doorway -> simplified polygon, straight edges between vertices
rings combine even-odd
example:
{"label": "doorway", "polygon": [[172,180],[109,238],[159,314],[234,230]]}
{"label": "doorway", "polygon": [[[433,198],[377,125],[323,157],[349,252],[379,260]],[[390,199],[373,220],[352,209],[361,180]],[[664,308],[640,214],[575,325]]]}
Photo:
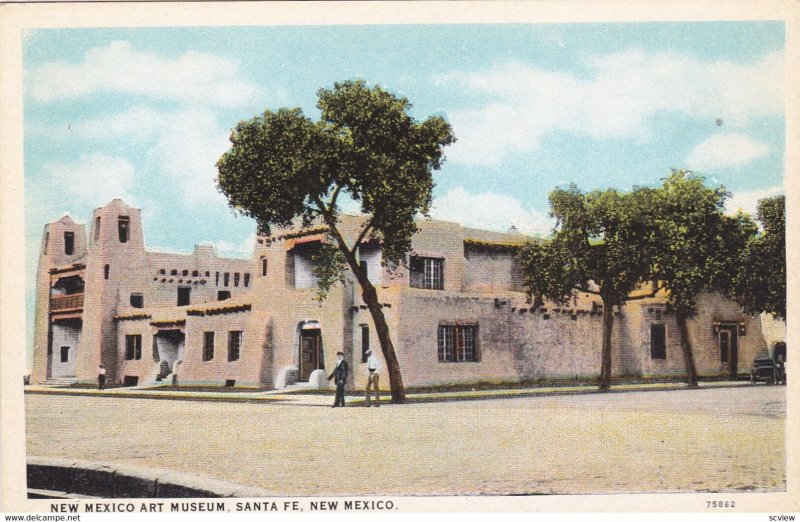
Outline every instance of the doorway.
{"label": "doorway", "polygon": [[324,369],[324,361],[322,347],[321,331],[318,329],[304,329],[300,331],[299,381],[307,382],[312,372],[318,369]]}
{"label": "doorway", "polygon": [[77,359],[81,342],[82,320],[78,318],[55,320],[51,323],[48,354],[50,371],[47,377],[54,378],[67,378],[76,377]]}
{"label": "doorway", "polygon": [[719,340],[720,362],[726,365],[727,373],[730,378],[735,378],[738,371],[738,348],[737,329],[736,325],[721,325],[719,331]]}

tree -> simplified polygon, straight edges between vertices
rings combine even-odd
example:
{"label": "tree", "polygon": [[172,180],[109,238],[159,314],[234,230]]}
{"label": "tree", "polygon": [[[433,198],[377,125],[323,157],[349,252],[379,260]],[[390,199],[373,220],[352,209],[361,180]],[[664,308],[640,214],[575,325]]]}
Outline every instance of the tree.
{"label": "tree", "polygon": [[574,298],[575,291],[598,295],[603,303],[603,336],[599,390],[608,391],[612,370],[611,342],[614,322],[613,308],[623,306],[627,301],[648,297],[653,294],[631,295],[651,272],[650,255],[647,242],[652,231],[647,217],[652,204],[653,190],[639,189],[625,195],[613,189],[583,193],[573,184],[567,189],[556,189],[550,193],[551,215],[557,219],[555,229],[550,239],[527,244],[520,253],[523,281],[530,299],[540,304],[547,299],[563,304]]}
{"label": "tree", "polygon": [[[230,135],[232,146],[218,161],[218,188],[228,199],[233,209],[256,220],[261,233],[269,234],[272,226],[287,227],[299,218],[305,228],[321,220],[326,226],[334,244],[325,246],[314,259],[321,298],[340,276],[344,267],[349,267],[361,288],[363,299],[373,319],[388,371],[393,403],[404,402],[405,395],[400,368],[376,290],[359,264],[359,247],[367,241],[381,241],[383,262],[393,267],[404,262],[416,229],[415,216],[428,213],[433,188],[432,171],[439,169],[444,159],[443,148],[455,140],[450,126],[442,117],[431,117],[419,123],[408,114],[412,104],[405,98],[396,96],[377,86],[369,87],[362,81],[347,81],[317,92],[320,121],[312,121],[298,109],[268,110],[253,119],[239,122]],[[355,239],[344,237],[339,227],[339,198],[343,192],[359,203],[365,218]]]}
{"label": "tree", "polygon": [[743,307],[746,312],[753,313],[767,312],[785,321],[786,317],[786,257],[785,234],[785,196],[781,195],[770,198],[763,199],[758,202],[757,217],[763,228],[763,232],[751,238],[743,252],[739,263],[740,269],[734,281],[734,297]]}
{"label": "tree", "polygon": [[652,243],[653,265],[653,278],[658,281],[665,290],[669,308],[675,313],[689,386],[697,387],[697,377],[690,337],[688,332],[687,321],[696,311],[696,298],[702,290],[729,290],[732,279],[736,272],[736,264],[749,236],[755,232],[755,225],[745,216],[740,214],[734,217],[725,216],[723,212],[725,201],[729,195],[723,187],[712,188],[706,187],[704,178],[687,171],[673,170],[670,176],[664,179],[662,187],[656,191],[652,214],[655,232]]}

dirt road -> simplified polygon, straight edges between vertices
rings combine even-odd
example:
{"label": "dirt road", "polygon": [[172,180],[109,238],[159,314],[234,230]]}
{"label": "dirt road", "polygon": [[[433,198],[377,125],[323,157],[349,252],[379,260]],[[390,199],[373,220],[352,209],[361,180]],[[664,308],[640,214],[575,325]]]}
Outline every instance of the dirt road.
{"label": "dirt road", "polygon": [[26,395],[28,452],[33,455],[63,457],[189,472],[267,489],[281,495],[400,494],[498,494],[785,490],[785,387],[761,386],[719,389],[624,393],[433,403],[375,408],[338,408],[257,404]]}

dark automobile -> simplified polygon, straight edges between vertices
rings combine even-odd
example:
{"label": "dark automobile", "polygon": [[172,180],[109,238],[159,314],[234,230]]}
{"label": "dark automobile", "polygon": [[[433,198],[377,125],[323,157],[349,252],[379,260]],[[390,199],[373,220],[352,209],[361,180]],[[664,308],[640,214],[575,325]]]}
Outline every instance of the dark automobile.
{"label": "dark automobile", "polygon": [[775,384],[779,381],[778,368],[774,360],[768,356],[757,356],[753,363],[751,371],[751,384],[761,381],[767,384]]}

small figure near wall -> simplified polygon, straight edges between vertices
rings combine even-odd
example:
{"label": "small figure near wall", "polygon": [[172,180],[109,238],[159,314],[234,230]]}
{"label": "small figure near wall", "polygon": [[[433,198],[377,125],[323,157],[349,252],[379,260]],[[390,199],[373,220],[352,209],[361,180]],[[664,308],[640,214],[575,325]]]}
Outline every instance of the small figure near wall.
{"label": "small figure near wall", "polygon": [[371,391],[374,390],[375,396],[375,406],[379,408],[380,404],[379,377],[380,362],[371,349],[368,353],[367,366],[369,372],[367,385],[365,395],[365,407],[371,407]]}
{"label": "small figure near wall", "polygon": [[343,352],[337,352],[338,361],[332,373],[328,376],[328,380],[334,379],[334,383],[336,384],[336,392],[335,401],[332,407],[345,406],[344,397],[344,390],[348,372],[348,365],[344,358]]}

